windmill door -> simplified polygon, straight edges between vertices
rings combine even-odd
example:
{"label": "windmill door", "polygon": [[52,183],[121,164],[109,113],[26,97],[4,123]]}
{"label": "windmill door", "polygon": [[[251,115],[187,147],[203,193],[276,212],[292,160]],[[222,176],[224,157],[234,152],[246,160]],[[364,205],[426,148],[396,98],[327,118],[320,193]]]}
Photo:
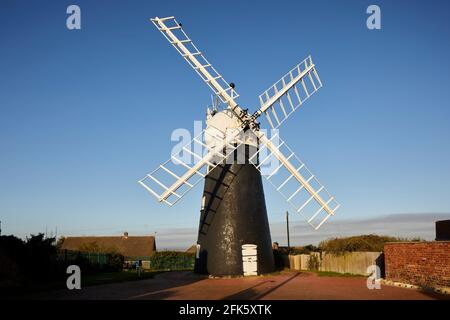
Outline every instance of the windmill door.
{"label": "windmill door", "polygon": [[257,264],[257,245],[251,244],[246,244],[242,246],[243,269],[244,276],[258,275]]}

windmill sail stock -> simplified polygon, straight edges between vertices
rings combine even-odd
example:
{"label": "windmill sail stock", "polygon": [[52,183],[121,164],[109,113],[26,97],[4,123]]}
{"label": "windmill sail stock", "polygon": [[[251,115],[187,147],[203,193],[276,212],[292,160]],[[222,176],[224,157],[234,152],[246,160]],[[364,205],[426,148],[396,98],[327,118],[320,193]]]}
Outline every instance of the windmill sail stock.
{"label": "windmill sail stock", "polygon": [[[172,15],[171,17],[159,18],[158,17],[151,19],[152,22],[165,37],[169,42],[194,70],[216,95],[220,98],[222,102],[228,104],[233,111],[238,107],[236,102],[234,100],[240,95],[224,79],[216,70],[192,41],[183,29],[181,24]],[[235,111],[240,111],[239,109]]]}
{"label": "windmill sail stock", "polygon": [[[259,96],[260,109],[251,115],[239,107],[235,99],[239,96],[232,86],[227,83],[200,51],[184,31],[181,24],[173,17],[150,19],[168,41],[221,100],[237,117],[241,124],[239,129],[227,133],[204,130],[181,150],[182,152],[173,154],[172,157],[138,182],[160,201],[172,206],[200,181],[204,179],[209,171],[226,162],[246,140],[241,138],[243,133],[254,133],[259,140],[259,149],[250,156],[249,160],[297,212],[303,215],[308,223],[317,230],[326,220],[336,212],[340,205],[288,146],[277,133],[269,139],[259,128],[258,117],[264,113],[271,128],[277,128],[310,97],[323,86],[311,56],[309,56],[297,65],[273,85]],[[266,168],[267,163],[276,163],[275,167]]]}

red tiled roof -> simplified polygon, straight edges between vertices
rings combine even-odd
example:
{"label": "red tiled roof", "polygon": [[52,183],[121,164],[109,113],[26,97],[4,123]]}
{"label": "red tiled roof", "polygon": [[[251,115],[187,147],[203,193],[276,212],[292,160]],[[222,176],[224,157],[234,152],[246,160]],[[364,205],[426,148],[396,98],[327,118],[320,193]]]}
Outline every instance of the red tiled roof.
{"label": "red tiled roof", "polygon": [[132,257],[151,256],[156,251],[155,236],[89,236],[81,237],[66,237],[62,245],[62,249],[78,251],[84,246],[94,244],[103,250],[107,251],[112,249],[120,253],[126,257]]}

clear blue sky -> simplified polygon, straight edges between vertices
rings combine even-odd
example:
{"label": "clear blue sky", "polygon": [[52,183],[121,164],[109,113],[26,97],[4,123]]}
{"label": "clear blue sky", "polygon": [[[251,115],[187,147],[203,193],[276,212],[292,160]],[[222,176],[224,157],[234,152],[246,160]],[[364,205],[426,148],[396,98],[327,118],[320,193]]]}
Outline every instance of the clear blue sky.
{"label": "clear blue sky", "polygon": [[[148,233],[171,227],[197,228],[202,187],[198,187],[173,208],[160,205],[136,181],[167,158],[173,145],[169,137],[175,128],[193,129],[193,120],[203,120],[206,105],[210,102],[210,91],[149,21],[149,17],[175,15],[198,46],[226,79],[237,84],[241,105],[255,110],[258,95],[311,52],[325,86],[284,125],[280,134],[343,205],[334,219],[370,218],[392,213],[450,212],[450,45],[450,5],[448,1],[194,1],[3,1],[0,5],[0,215],[4,233],[22,236],[58,227],[60,234],[105,234],[125,231]],[[287,207],[267,183],[266,197],[270,222],[280,222]],[[373,2],[381,7],[382,30],[371,31],[366,28],[366,7]],[[69,4],[79,4],[82,12],[82,30],[66,30],[66,9]]]}

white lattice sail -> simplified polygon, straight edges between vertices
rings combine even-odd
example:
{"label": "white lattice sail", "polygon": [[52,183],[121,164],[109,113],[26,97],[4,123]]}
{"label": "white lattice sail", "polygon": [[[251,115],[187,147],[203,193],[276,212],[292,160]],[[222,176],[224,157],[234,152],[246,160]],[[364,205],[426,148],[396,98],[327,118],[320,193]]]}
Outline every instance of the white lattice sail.
{"label": "white lattice sail", "polygon": [[258,151],[252,156],[251,161],[261,173],[285,199],[293,208],[303,216],[310,225],[317,229],[331,216],[333,215],[340,205],[334,198],[311,172],[306,166],[277,134],[273,135],[269,140],[262,132],[259,136],[261,143]]}
{"label": "white lattice sail", "polygon": [[[241,130],[236,130],[226,135],[210,130],[203,130],[199,135],[194,138],[187,144],[173,151],[171,157],[154,170],[141,179],[139,183],[160,201],[172,206],[178,201],[190,190],[206,176],[207,172],[224,162],[233,162],[226,157],[232,156],[234,151],[244,142],[240,140]],[[208,144],[204,143],[208,140]]]}
{"label": "white lattice sail", "polygon": [[277,128],[293,113],[310,97],[322,87],[322,83],[312,60],[311,56],[309,56],[301,62],[286,74],[278,81],[259,96],[259,100],[261,107],[259,113],[264,113],[269,124],[273,128]]}
{"label": "white lattice sail", "polygon": [[151,20],[158,29],[201,78],[221,100],[222,102],[230,105],[239,95],[212,65],[184,31],[181,24],[173,17],[159,18],[157,17]]}

